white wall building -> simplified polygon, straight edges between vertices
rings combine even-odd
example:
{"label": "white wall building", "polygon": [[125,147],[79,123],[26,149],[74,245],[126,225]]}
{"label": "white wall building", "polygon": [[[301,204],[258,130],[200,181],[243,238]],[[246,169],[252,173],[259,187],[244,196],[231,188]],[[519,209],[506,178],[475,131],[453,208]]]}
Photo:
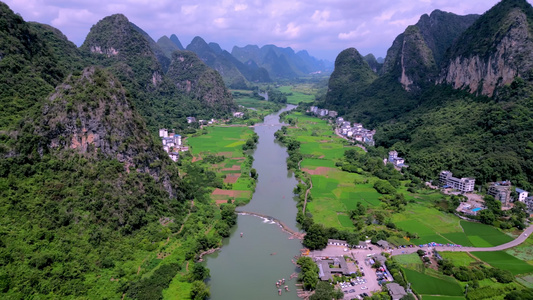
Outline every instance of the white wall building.
{"label": "white wall building", "polygon": [[440,174],[439,179],[440,183],[444,186],[448,186],[452,188],[460,191],[464,193],[466,192],[470,192],[474,191],[475,179],[473,178],[460,178],[453,177],[453,173],[449,171],[442,171]]}
{"label": "white wall building", "polygon": [[518,199],[517,200],[521,202],[524,202],[528,196],[529,192],[524,190],[517,188],[515,190],[518,195]]}

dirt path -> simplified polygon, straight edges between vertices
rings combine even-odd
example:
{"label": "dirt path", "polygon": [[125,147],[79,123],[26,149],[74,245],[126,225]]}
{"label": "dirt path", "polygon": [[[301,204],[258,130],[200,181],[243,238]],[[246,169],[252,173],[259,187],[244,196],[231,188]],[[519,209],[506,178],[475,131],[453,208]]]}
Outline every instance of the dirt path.
{"label": "dirt path", "polygon": [[306,190],[304,202],[303,209],[302,211],[304,215],[305,216],[307,200],[308,199],[308,195],[313,186],[312,181],[310,178],[310,187]]}

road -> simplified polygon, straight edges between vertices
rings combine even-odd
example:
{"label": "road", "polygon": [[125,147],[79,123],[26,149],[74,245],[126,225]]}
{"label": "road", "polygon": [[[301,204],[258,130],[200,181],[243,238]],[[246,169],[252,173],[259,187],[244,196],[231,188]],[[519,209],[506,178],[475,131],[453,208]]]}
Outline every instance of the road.
{"label": "road", "polygon": [[[512,241],[505,244],[492,247],[463,247],[441,246],[429,247],[432,249],[439,251],[470,252],[481,251],[479,252],[497,251],[505,250],[519,245],[525,241],[533,232],[533,226],[529,226],[521,235]],[[349,254],[353,256],[364,257],[369,254],[379,254],[383,250],[377,246],[372,246],[374,250],[364,249],[352,249],[347,252],[343,251],[345,247],[337,246],[329,246],[322,250],[317,250],[311,251],[310,256],[341,256]],[[417,246],[414,247],[402,248],[390,251],[391,255],[397,255],[413,253],[420,249],[428,249],[428,247],[421,248]]]}
{"label": "road", "polygon": [[[365,274],[365,279],[367,279],[367,285],[370,291],[380,290],[380,288],[377,282],[374,269],[364,263],[365,258],[370,255],[382,253],[383,249],[377,246],[371,246],[373,250],[367,249],[353,249],[345,251],[346,247],[340,246],[329,246],[322,250],[315,250],[310,252],[309,257],[328,257],[350,255],[358,261],[360,267]],[[505,244],[492,247],[457,247],[445,246],[425,247],[421,248],[417,246],[413,247],[403,248],[391,250],[388,252],[392,255],[397,255],[410,254],[422,249],[426,251],[434,250],[441,251],[468,252],[483,251],[499,251],[511,248],[519,245],[525,241],[533,232],[533,226],[529,226],[522,234],[512,241]]]}

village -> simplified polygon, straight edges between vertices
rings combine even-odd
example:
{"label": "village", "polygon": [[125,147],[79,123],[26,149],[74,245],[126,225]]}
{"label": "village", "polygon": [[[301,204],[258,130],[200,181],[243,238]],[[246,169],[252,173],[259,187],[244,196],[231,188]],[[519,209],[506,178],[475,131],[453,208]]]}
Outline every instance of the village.
{"label": "village", "polygon": [[[176,133],[172,132],[169,133],[169,130],[165,128],[159,128],[159,136],[162,141],[164,151],[169,155],[170,159],[176,162],[179,160],[179,152],[189,151],[189,147],[183,145],[182,136]],[[187,117],[187,123],[190,124],[198,122],[201,127],[205,125],[211,125],[219,122],[215,119],[207,120],[199,120],[197,121],[195,117]],[[244,114],[243,112],[234,112],[233,115],[234,118],[242,118]]]}
{"label": "village", "polygon": [[377,131],[373,130],[365,129],[362,124],[348,121],[341,117],[336,117],[339,115],[336,111],[325,109],[321,109],[315,106],[311,106],[307,112],[310,113],[318,117],[323,118],[329,118],[334,120],[336,127],[335,131],[339,136],[343,136],[345,139],[360,142],[367,145],[374,146],[374,136]]}

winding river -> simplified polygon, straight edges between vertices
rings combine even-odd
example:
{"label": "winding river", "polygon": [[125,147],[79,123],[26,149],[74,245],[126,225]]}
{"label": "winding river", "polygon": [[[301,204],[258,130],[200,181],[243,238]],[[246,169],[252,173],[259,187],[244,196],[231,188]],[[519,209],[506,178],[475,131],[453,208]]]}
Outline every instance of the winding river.
{"label": "winding river", "polygon": [[[292,239],[289,234],[281,229],[277,223],[265,218],[248,215],[239,215],[237,225],[233,228],[231,236],[223,241],[223,246],[220,251],[205,257],[207,266],[210,270],[211,278],[209,282],[212,300],[242,299],[298,299],[296,292],[296,279],[289,280],[290,276],[298,270],[292,261],[302,247],[300,239]],[[277,113],[266,116],[264,122],[255,126],[255,130],[259,137],[257,148],[254,152],[254,162],[253,166],[259,174],[256,190],[250,203],[236,209],[273,217],[294,229],[298,228],[295,218],[297,213],[296,202],[293,196],[293,190],[297,183],[292,172],[288,172],[286,166],[286,159],[288,155],[285,148],[274,140],[274,133],[284,125],[279,123],[279,113],[295,108],[294,104],[288,106]],[[279,280],[284,278],[289,289],[288,293],[282,286],[282,296],[278,296],[278,289],[275,284]]]}

